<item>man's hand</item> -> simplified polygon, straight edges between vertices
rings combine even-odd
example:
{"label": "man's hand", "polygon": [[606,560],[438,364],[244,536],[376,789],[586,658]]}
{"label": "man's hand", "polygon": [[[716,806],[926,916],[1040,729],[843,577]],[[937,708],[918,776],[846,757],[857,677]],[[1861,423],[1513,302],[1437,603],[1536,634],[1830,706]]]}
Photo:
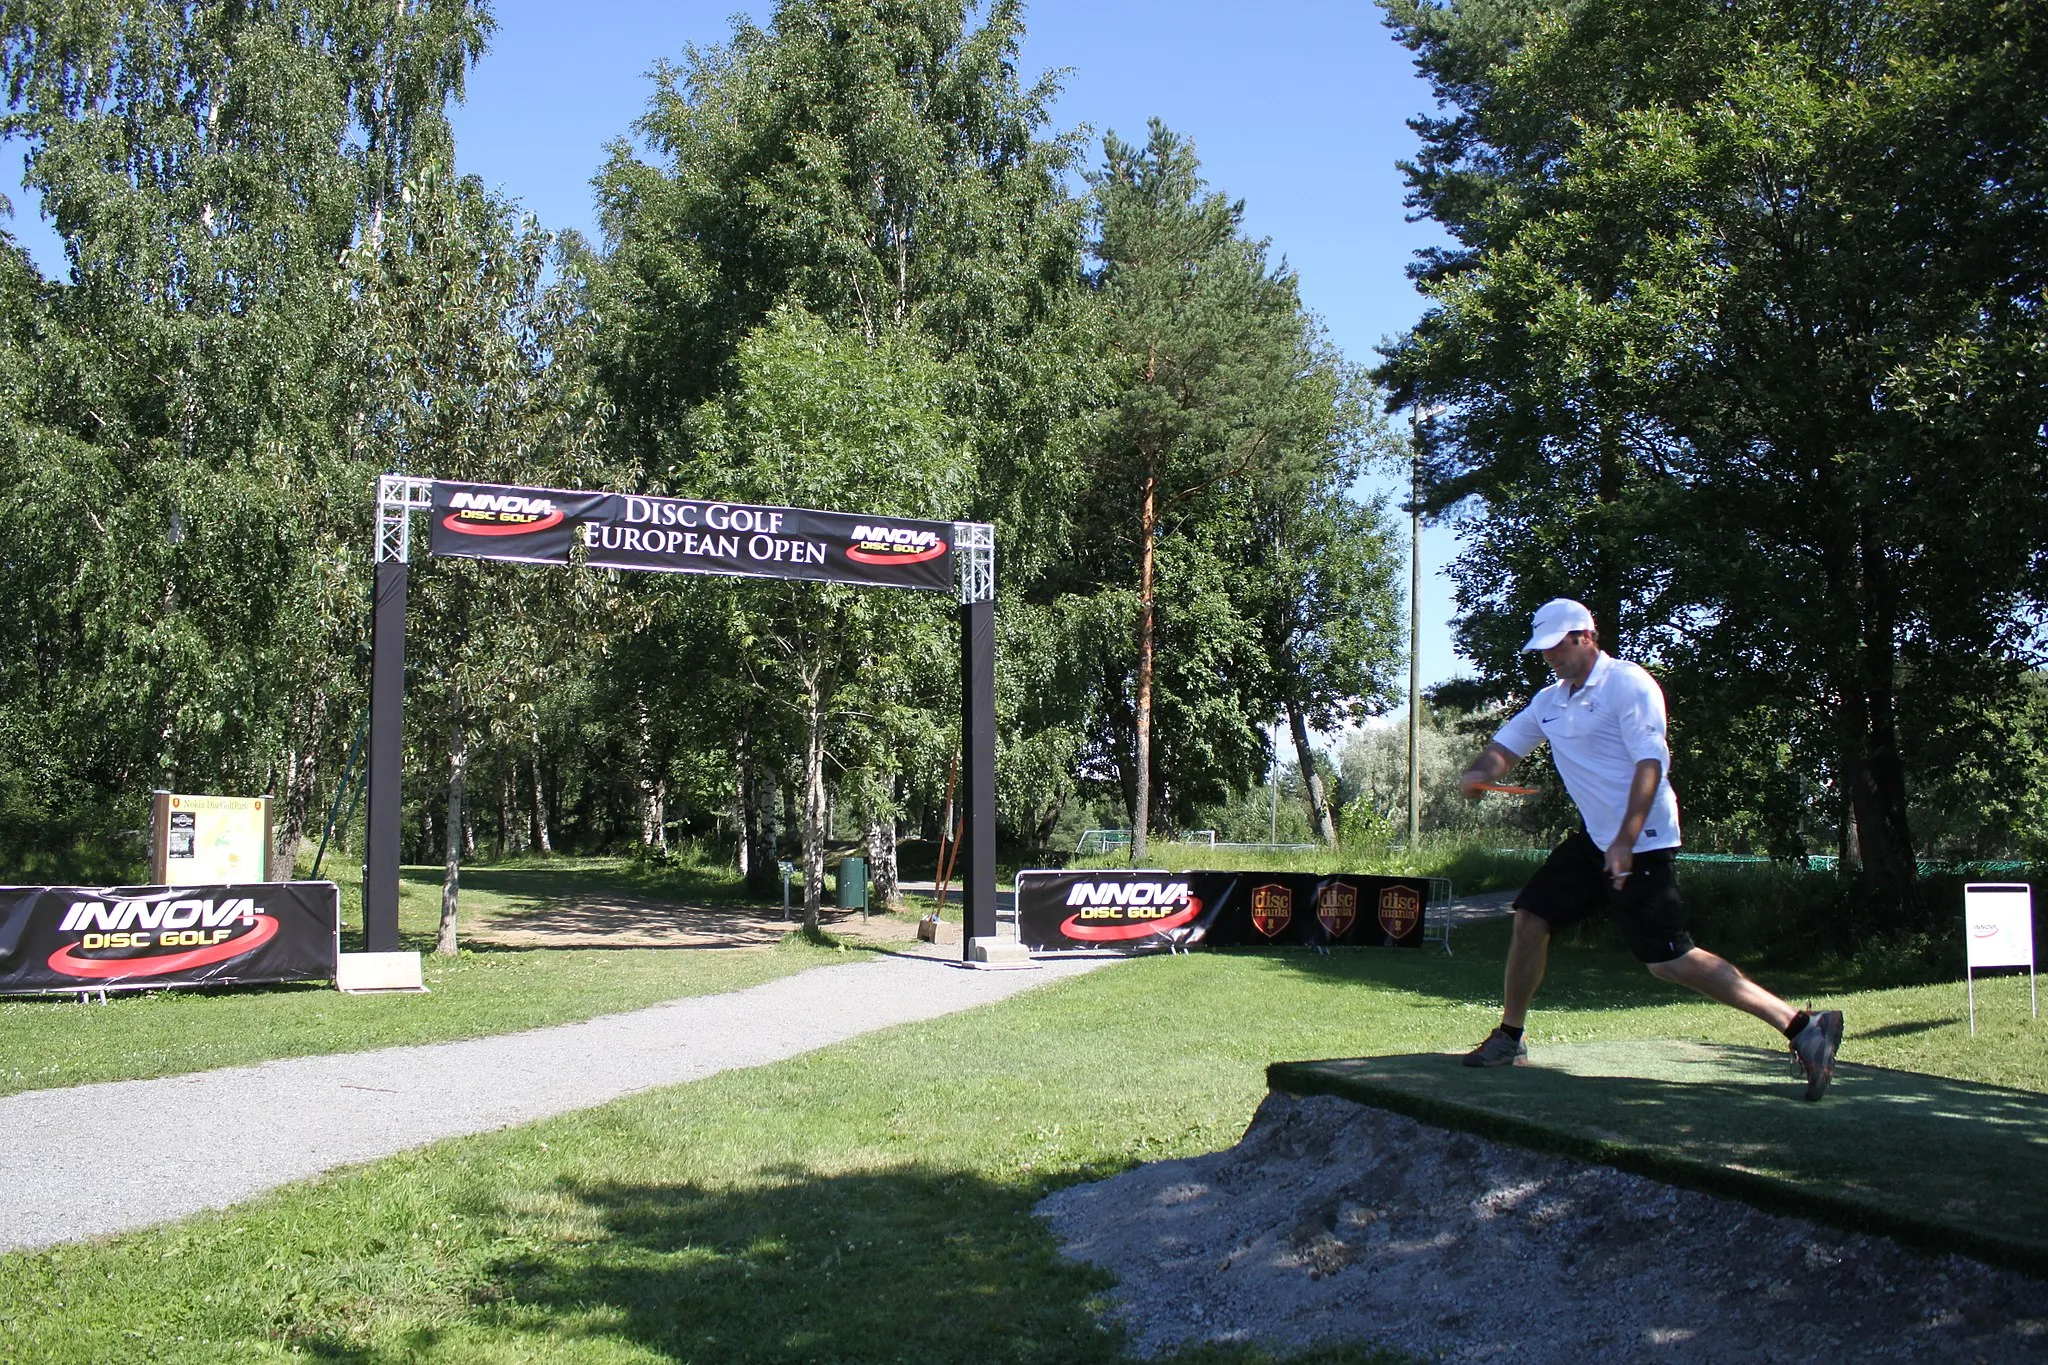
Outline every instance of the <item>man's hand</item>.
{"label": "man's hand", "polygon": [[1619,838],[1607,849],[1605,857],[1605,868],[1613,887],[1618,890],[1623,887],[1632,869],[1632,839]]}
{"label": "man's hand", "polygon": [[1485,793],[1487,784],[1497,781],[1521,760],[1497,743],[1489,743],[1459,779],[1461,791],[1467,800],[1476,801]]}

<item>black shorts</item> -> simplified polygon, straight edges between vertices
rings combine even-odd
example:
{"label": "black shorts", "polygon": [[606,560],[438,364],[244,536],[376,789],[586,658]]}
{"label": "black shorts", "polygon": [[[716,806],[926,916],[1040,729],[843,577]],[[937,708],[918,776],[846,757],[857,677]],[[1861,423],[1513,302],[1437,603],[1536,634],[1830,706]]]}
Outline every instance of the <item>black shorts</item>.
{"label": "black shorts", "polygon": [[1675,873],[1675,848],[1640,852],[1633,855],[1631,874],[1619,890],[1614,889],[1606,873],[1605,854],[1583,830],[1574,831],[1552,853],[1516,897],[1515,907],[1539,916],[1555,931],[1607,910],[1612,912],[1634,957],[1646,964],[1666,963],[1683,955],[1695,946],[1684,926]]}

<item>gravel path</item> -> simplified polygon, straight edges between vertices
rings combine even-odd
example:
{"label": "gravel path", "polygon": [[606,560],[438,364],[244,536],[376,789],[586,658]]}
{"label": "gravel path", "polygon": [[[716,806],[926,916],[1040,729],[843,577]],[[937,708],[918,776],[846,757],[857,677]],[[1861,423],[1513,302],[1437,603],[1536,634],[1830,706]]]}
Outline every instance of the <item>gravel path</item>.
{"label": "gravel path", "polygon": [[[779,1060],[882,1028],[972,1008],[1096,968],[1101,961],[1048,962],[1030,970],[984,971],[929,957],[902,955],[871,963],[817,968],[739,992],[683,999],[646,1009],[528,1032],[368,1052],[290,1059],[161,1079],[98,1084],[0,1097],[0,1188],[35,1192],[35,1198],[11,1200],[0,1222],[0,1253],[132,1230],[224,1206],[323,1171],[390,1155],[447,1137],[488,1131],[608,1102],[623,1095]],[[165,1180],[165,1157],[204,1153],[205,1160],[178,1163],[178,1180]]]}

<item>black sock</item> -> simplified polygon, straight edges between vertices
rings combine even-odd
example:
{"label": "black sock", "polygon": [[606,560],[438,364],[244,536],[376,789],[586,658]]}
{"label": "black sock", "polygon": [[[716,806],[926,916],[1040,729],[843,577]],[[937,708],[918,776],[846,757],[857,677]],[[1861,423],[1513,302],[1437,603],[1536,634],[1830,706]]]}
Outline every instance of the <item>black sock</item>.
{"label": "black sock", "polygon": [[1500,1025],[1500,1031],[1509,1036],[1511,1040],[1519,1042],[1524,1036],[1524,1027]]}
{"label": "black sock", "polygon": [[1797,1036],[1811,1023],[1811,1015],[1802,1009],[1796,1013],[1792,1020],[1783,1031],[1788,1040],[1796,1040]]}

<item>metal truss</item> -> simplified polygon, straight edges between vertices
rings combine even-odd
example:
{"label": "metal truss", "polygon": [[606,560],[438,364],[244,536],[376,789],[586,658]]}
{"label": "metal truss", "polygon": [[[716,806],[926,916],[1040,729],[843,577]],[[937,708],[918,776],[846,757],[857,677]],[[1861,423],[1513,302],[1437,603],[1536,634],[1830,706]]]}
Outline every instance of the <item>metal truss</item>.
{"label": "metal truss", "polygon": [[995,600],[995,538],[993,525],[984,523],[954,522],[959,601],[962,605]]}
{"label": "metal truss", "polygon": [[375,562],[409,562],[410,542],[410,514],[415,511],[431,510],[433,480],[397,473],[386,473],[379,476],[377,488],[377,531]]}

